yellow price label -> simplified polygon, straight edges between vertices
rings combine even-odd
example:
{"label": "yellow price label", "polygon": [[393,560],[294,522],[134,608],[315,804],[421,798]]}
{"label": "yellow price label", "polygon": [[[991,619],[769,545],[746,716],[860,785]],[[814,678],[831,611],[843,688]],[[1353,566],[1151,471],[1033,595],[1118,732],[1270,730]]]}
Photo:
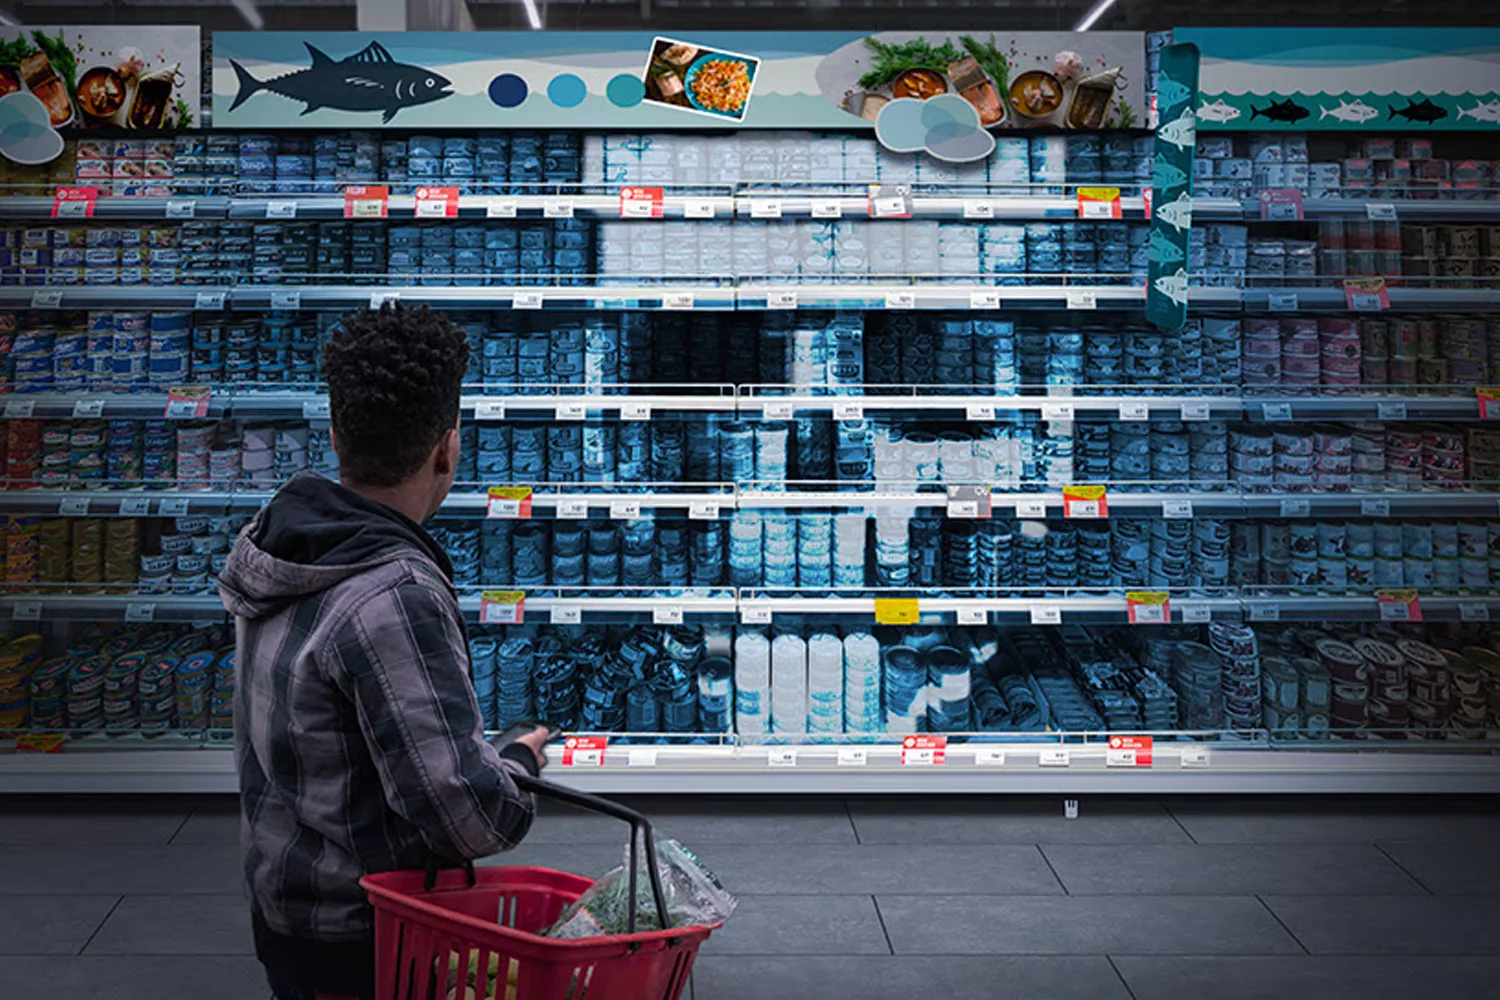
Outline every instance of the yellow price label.
{"label": "yellow price label", "polygon": [[1107,489],[1106,485],[1077,485],[1064,487],[1063,493],[1065,498],[1090,501],[1103,499],[1106,495]]}
{"label": "yellow price label", "polygon": [[1162,605],[1169,601],[1169,592],[1145,591],[1131,591],[1126,594],[1128,602],[1143,605]]}
{"label": "yellow price label", "polygon": [[920,617],[918,598],[876,598],[875,603],[875,619],[877,624],[890,625],[910,625],[919,623]]}
{"label": "yellow price label", "polygon": [[63,734],[31,734],[20,736],[17,740],[17,751],[24,752],[56,753],[60,751],[65,738]]}
{"label": "yellow price label", "polygon": [[1121,191],[1119,187],[1080,187],[1077,191],[1078,196],[1081,200],[1102,201],[1112,201],[1120,199]]}

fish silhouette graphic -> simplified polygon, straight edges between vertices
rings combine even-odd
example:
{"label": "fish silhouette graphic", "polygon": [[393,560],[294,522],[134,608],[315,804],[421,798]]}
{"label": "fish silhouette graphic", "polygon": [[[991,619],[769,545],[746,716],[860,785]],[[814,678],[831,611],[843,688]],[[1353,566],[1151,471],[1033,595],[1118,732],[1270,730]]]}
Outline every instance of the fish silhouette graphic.
{"label": "fish silhouette graphic", "polygon": [[305,103],[304,115],[323,108],[356,112],[381,111],[383,123],[388,123],[403,108],[435,102],[451,95],[451,81],[435,72],[414,65],[396,62],[382,43],[374,42],[355,54],[337,62],[310,43],[303,42],[311,57],[311,67],[267,80],[258,80],[236,61],[230,60],[241,88],[230,108],[233,112],[254,94],[265,91]]}
{"label": "fish silhouette graphic", "polygon": [[1260,117],[1264,117],[1272,121],[1293,124],[1309,116],[1310,112],[1305,108],[1295,103],[1290,99],[1279,102],[1274,102],[1265,108],[1256,108],[1252,106],[1251,120]]}
{"label": "fish silhouette graphic", "polygon": [[1406,108],[1397,108],[1393,106],[1388,106],[1388,121],[1400,116],[1410,121],[1430,124],[1447,117],[1449,111],[1435,104],[1429,98],[1420,103],[1410,100]]}

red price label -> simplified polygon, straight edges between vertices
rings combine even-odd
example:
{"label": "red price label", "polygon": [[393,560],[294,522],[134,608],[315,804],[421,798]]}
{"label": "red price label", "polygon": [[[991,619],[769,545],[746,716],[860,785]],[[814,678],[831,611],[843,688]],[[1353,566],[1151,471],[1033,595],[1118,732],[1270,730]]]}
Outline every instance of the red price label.
{"label": "red price label", "polygon": [[1108,518],[1107,488],[1103,485],[1078,485],[1065,487],[1063,491],[1065,518]]}
{"label": "red price label", "polygon": [[1128,619],[1131,624],[1169,624],[1171,620],[1169,597],[1168,592],[1154,592],[1132,591],[1127,593],[1127,605]]}
{"label": "red price label", "polygon": [[1344,284],[1347,307],[1352,311],[1382,311],[1390,309],[1390,302],[1384,278],[1359,278],[1345,279]]}
{"label": "red price label", "polygon": [[521,625],[524,619],[524,591],[486,591],[481,594],[481,623],[496,625]]}
{"label": "red price label", "polygon": [[1261,219],[1265,221],[1302,221],[1304,217],[1304,209],[1301,191],[1296,189],[1267,189],[1261,191],[1259,195]]}
{"label": "red price label", "polygon": [[1476,391],[1479,412],[1479,416],[1483,419],[1500,419],[1500,387],[1478,387]]}
{"label": "red price label", "polygon": [[528,487],[491,487],[488,491],[487,517],[493,519],[523,519],[530,518],[532,509],[532,490]]}
{"label": "red price label", "polygon": [[415,193],[415,218],[454,218],[458,215],[459,193],[458,187],[418,187]]}
{"label": "red price label", "polygon": [[1152,767],[1154,738],[1150,736],[1138,736],[1118,735],[1110,737],[1106,757],[1106,765],[1114,767]]}
{"label": "red price label", "polygon": [[1083,219],[1118,219],[1122,217],[1122,211],[1120,197],[1120,189],[1116,187],[1082,187],[1077,190],[1078,206],[1078,218]]}
{"label": "red price label", "polygon": [[1143,204],[1143,214],[1149,220],[1152,216],[1154,192],[1152,187],[1143,187],[1141,193]]}
{"label": "red price label", "polygon": [[922,735],[909,735],[904,738],[902,748],[902,765],[941,765],[945,763],[947,737],[943,735],[920,734]]}
{"label": "red price label", "polygon": [[344,217],[350,219],[363,219],[384,218],[388,217],[388,202],[389,192],[387,186],[371,186],[358,185],[345,187]]}
{"label": "red price label", "polygon": [[31,734],[18,737],[16,745],[17,752],[54,753],[59,753],[64,741],[64,736],[60,734]]}
{"label": "red price label", "polygon": [[562,761],[563,766],[602,766],[608,741],[608,737],[598,736],[579,736],[577,737],[567,737],[564,742]]}
{"label": "red price label", "polygon": [[663,208],[664,192],[662,187],[627,187],[620,190],[619,214],[621,218],[662,218],[664,213]]}
{"label": "red price label", "polygon": [[1421,622],[1423,618],[1418,592],[1412,589],[1376,590],[1380,621],[1389,622]]}
{"label": "red price label", "polygon": [[52,217],[63,218],[93,217],[100,190],[92,187],[58,187],[55,192]]}
{"label": "red price label", "polygon": [[210,386],[178,386],[169,388],[168,399],[163,416],[168,419],[202,419],[208,415],[211,396]]}

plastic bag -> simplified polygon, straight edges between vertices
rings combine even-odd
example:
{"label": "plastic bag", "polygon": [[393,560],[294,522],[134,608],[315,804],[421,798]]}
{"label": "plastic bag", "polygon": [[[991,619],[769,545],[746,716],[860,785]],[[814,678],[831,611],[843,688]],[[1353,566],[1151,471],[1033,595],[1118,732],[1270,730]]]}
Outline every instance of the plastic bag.
{"label": "plastic bag", "polygon": [[[499,969],[500,958],[493,953],[489,955],[488,968],[482,975],[479,968],[479,950],[468,952],[467,969],[462,968],[463,962],[460,952],[450,952],[446,982],[450,984],[445,1000],[516,1000],[519,963],[515,958],[509,959],[506,975],[502,981]],[[446,981],[439,977],[438,982]]]}
{"label": "plastic bag", "polygon": [[[738,901],[696,856],[677,841],[657,839],[655,843],[664,904],[672,927],[718,924],[731,915]],[[543,934],[555,938],[568,939],[627,934],[629,918],[629,849],[627,845],[623,864],[602,876],[577,900],[567,908],[557,922]],[[637,933],[661,929],[646,864],[646,853],[643,845],[639,851],[640,867],[637,879]]]}

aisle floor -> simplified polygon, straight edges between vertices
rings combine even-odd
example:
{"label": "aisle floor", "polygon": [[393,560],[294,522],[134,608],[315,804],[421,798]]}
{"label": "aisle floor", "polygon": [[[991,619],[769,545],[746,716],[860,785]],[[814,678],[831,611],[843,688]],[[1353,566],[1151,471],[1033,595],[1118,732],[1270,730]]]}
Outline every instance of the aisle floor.
{"label": "aisle floor", "polygon": [[[890,1000],[913,997],[1048,1000],[1231,1000],[1493,996],[1500,979],[1500,804],[1492,799],[1082,799],[1079,819],[1064,819],[1061,798],[672,798],[633,799],[669,833],[695,849],[741,899],[740,910],[703,950],[694,978],[695,1000]],[[124,798],[0,798],[0,996],[98,1000],[267,1000],[268,992],[251,951],[233,798]],[[534,863],[593,875],[618,863],[624,827],[553,806],[538,822],[526,844],[495,863]]]}

